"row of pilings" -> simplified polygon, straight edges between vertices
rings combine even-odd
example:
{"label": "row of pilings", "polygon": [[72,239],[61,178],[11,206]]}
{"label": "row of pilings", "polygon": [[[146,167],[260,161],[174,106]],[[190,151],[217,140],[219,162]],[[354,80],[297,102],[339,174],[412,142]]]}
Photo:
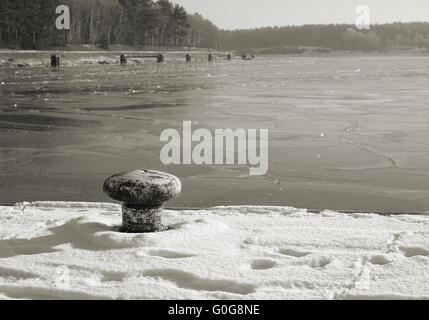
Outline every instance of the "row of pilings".
{"label": "row of pilings", "polygon": [[[126,65],[129,59],[156,59],[157,62],[160,63],[164,62],[165,58],[164,54],[149,54],[131,55],[127,55],[121,54],[119,61],[121,65]],[[242,60],[252,60],[256,57],[252,54],[248,55],[249,54],[233,55],[229,53],[225,54],[217,53],[218,54],[208,53],[208,61],[210,62],[214,61],[215,56],[218,58],[224,58],[228,61],[232,60],[234,56],[242,57]],[[59,70],[60,66],[60,54],[51,54],[51,68],[54,70]],[[192,54],[186,54],[185,59],[186,63],[192,62]]]}
{"label": "row of pilings", "polygon": [[[164,55],[162,54],[158,54],[156,55],[121,55],[120,58],[120,64],[126,64],[129,58],[140,59],[152,58],[156,58],[157,63],[164,62]],[[233,58],[235,56],[229,53],[227,54],[217,54],[209,53],[208,56],[208,61],[210,62],[214,61],[215,56],[218,57],[222,58],[226,58],[227,61],[231,61]],[[234,55],[241,57],[243,61],[244,60],[251,60],[255,59],[255,58],[254,54],[242,54],[240,55]],[[192,62],[192,55],[190,54],[186,54],[185,59],[186,62]]]}

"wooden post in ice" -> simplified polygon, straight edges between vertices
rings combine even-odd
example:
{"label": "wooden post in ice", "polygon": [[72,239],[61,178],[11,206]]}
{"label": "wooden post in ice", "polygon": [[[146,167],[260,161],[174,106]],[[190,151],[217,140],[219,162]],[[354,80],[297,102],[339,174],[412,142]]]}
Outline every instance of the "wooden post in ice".
{"label": "wooden post in ice", "polygon": [[51,68],[54,72],[54,70],[59,70],[60,66],[60,58],[59,54],[52,54],[51,57]]}
{"label": "wooden post in ice", "polygon": [[181,191],[181,182],[177,177],[160,171],[144,170],[135,170],[114,175],[106,180],[103,187],[104,192],[112,199],[122,202],[122,225],[121,232],[137,233],[158,232],[168,230],[168,227],[164,226],[162,222],[162,217],[164,213],[164,206],[166,202],[177,197]]}

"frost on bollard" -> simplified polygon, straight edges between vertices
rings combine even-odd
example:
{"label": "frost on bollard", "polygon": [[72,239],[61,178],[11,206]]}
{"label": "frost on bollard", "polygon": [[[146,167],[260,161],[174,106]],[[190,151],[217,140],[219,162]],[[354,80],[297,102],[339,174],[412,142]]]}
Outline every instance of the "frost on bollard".
{"label": "frost on bollard", "polygon": [[114,175],[106,180],[103,187],[104,192],[112,199],[122,202],[122,226],[121,231],[132,233],[158,232],[168,230],[168,227],[164,226],[162,220],[165,202],[175,198],[181,193],[181,182],[177,177],[160,171],[144,170],[135,170]]}

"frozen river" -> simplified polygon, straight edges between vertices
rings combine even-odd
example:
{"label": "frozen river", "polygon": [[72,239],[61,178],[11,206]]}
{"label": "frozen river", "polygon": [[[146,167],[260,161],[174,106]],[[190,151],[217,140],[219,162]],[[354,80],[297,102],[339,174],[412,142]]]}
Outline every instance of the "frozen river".
{"label": "frozen river", "polygon": [[[207,207],[217,205],[276,205],[322,209],[364,211],[423,212],[429,210],[429,57],[386,56],[340,57],[259,57],[253,61],[234,59],[231,63],[221,59],[209,64],[205,53],[194,54],[194,62],[185,64],[183,54],[166,54],[166,62],[159,64],[153,61],[133,62],[121,67],[116,53],[65,53],[62,57],[63,66],[59,72],[50,72],[49,53],[22,53],[0,52],[0,202],[11,203],[26,200],[107,201],[102,192],[102,182],[111,174],[135,168],[147,168],[165,171],[177,175],[183,182],[182,196],[168,205],[179,207]],[[184,120],[192,120],[194,128],[270,129],[268,175],[251,177],[247,166],[181,165],[165,166],[160,163],[160,151],[164,144],[159,138],[162,131],[168,128],[180,129]],[[29,64],[22,68],[15,67],[18,63]],[[110,64],[100,66],[101,59]]]}

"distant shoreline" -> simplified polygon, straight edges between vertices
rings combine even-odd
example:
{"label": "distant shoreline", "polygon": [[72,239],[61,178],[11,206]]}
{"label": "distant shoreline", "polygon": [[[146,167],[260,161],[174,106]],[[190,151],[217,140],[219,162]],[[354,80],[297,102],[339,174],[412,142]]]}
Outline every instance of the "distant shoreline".
{"label": "distant shoreline", "polygon": [[94,46],[91,44],[83,44],[81,45],[69,45],[65,47],[49,47],[37,50],[35,49],[17,49],[5,47],[0,47],[0,52],[8,51],[12,52],[16,51],[21,52],[43,52],[50,51],[73,52],[101,52],[99,53],[108,52],[128,52],[132,51],[141,52],[183,52],[187,51],[192,52],[199,52],[218,51],[214,49],[205,48],[187,47],[170,47],[148,46],[138,47],[126,45],[113,45],[108,48],[110,49],[104,49],[98,46]]}
{"label": "distant shoreline", "polygon": [[210,48],[182,47],[163,47],[149,46],[141,47],[113,45],[108,49],[103,49],[98,46],[87,45],[70,45],[66,47],[57,47],[45,48],[40,50],[12,49],[13,48],[0,47],[0,53],[8,53],[21,52],[25,53],[38,52],[64,52],[77,53],[81,52],[102,53],[140,52],[155,52],[178,53],[186,52],[195,53],[203,53],[216,52],[223,53],[230,52],[234,54],[249,53],[253,53],[259,56],[288,56],[295,57],[340,56],[369,56],[373,55],[378,56],[387,55],[392,56],[396,55],[429,56],[429,48],[399,46],[387,47],[382,49],[369,51],[351,50],[339,50],[321,47],[297,46],[287,46],[251,49],[247,48],[239,50],[221,50]]}

